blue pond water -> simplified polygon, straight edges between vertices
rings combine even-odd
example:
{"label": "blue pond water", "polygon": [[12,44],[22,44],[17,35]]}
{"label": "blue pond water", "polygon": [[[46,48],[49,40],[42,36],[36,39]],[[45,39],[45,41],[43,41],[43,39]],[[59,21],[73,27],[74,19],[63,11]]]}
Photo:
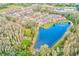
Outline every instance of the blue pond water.
{"label": "blue pond water", "polygon": [[70,22],[66,22],[65,24],[64,22],[62,23],[55,24],[47,28],[39,28],[39,31],[36,42],[34,47],[35,49],[39,49],[41,46],[42,45],[47,44],[50,49],[61,37],[62,37],[69,27],[70,26]]}

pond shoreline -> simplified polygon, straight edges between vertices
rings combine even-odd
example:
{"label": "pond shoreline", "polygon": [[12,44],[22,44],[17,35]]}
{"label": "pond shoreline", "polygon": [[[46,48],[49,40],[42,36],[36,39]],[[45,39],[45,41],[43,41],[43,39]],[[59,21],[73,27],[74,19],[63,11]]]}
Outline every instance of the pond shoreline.
{"label": "pond shoreline", "polygon": [[[53,47],[57,45],[59,41],[55,44],[54,45]],[[71,25],[73,24],[69,21],[64,21],[66,22],[70,22],[71,24]],[[69,28],[68,28],[66,32],[67,32]],[[62,38],[63,38],[65,34],[64,34]],[[60,39],[59,39],[60,41],[62,40]],[[36,44],[36,39],[35,42]],[[59,21],[59,23],[60,23],[60,22]],[[56,23],[55,22],[55,24],[56,24]],[[71,27],[71,26],[70,25],[70,27]],[[37,38],[37,37],[36,36],[36,38]],[[35,44],[34,43],[34,45],[35,45]]]}

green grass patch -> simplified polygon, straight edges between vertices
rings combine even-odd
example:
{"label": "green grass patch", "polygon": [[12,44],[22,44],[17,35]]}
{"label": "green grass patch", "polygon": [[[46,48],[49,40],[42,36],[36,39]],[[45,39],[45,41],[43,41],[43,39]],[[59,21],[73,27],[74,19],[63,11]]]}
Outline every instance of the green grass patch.
{"label": "green grass patch", "polygon": [[40,27],[47,28],[52,25],[53,25],[53,23],[50,23],[43,25]]}

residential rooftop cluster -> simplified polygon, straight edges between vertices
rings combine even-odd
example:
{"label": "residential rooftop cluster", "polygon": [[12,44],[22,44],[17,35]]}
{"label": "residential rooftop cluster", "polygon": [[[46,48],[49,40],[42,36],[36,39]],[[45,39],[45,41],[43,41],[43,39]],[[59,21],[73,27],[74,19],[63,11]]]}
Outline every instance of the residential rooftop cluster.
{"label": "residential rooftop cluster", "polygon": [[19,19],[22,20],[26,20],[34,22],[37,24],[41,24],[39,25],[46,24],[52,22],[56,22],[60,20],[66,19],[64,16],[55,14],[50,14],[47,12],[43,13],[40,11],[36,11],[36,13],[32,7],[31,9],[32,5],[31,7],[22,8],[18,8],[11,10],[5,11],[0,15],[7,16],[11,17],[10,16],[12,17],[16,17],[19,21]]}

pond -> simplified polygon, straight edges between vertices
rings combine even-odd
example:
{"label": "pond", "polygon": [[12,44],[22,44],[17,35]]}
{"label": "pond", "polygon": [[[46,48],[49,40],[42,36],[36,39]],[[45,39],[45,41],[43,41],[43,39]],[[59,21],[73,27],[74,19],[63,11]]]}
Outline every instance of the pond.
{"label": "pond", "polygon": [[60,40],[70,26],[72,24],[69,22],[60,22],[62,23],[55,24],[47,28],[39,28],[39,30],[36,42],[34,47],[35,49],[39,49],[41,46],[42,45],[46,44],[46,46],[47,44],[50,49],[55,43],[57,43],[58,40]]}

